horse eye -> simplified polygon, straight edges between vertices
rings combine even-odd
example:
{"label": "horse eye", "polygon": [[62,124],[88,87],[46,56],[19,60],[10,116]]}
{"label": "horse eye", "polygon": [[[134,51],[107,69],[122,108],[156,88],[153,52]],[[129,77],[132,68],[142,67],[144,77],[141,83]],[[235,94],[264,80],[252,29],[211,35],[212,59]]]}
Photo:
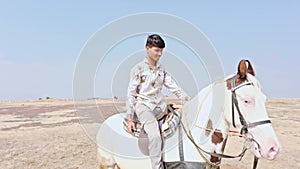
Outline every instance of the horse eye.
{"label": "horse eye", "polygon": [[243,99],[243,103],[247,106],[254,106],[255,100],[251,99]]}

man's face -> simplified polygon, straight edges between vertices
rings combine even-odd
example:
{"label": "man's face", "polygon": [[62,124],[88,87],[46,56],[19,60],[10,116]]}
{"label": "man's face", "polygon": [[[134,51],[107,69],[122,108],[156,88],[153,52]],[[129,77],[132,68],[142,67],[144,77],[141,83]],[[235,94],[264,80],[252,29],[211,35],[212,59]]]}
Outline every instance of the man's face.
{"label": "man's face", "polygon": [[149,59],[151,59],[151,60],[156,62],[159,61],[160,58],[162,54],[163,48],[155,47],[151,47],[147,46],[146,48]]}

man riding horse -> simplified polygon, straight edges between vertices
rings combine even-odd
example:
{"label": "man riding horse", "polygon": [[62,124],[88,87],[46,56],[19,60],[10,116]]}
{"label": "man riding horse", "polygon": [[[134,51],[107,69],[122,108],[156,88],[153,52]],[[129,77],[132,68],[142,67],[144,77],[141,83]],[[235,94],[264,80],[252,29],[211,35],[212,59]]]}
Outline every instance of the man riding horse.
{"label": "man riding horse", "polygon": [[142,123],[145,133],[146,131],[149,142],[148,148],[152,166],[153,169],[159,169],[163,167],[162,162],[162,155],[163,142],[157,121],[162,118],[165,114],[167,105],[163,99],[162,88],[164,86],[172,92],[179,98],[185,101],[189,100],[190,97],[179,87],[174,79],[165,69],[159,62],[165,45],[164,41],[158,34],[154,34],[147,37],[146,47],[147,55],[145,59],[141,62],[134,66],[135,67],[131,70],[129,86],[128,87],[128,95],[127,108],[128,112],[127,119],[127,123],[128,131],[134,136],[135,124],[133,121],[134,113],[135,113],[139,121]]}

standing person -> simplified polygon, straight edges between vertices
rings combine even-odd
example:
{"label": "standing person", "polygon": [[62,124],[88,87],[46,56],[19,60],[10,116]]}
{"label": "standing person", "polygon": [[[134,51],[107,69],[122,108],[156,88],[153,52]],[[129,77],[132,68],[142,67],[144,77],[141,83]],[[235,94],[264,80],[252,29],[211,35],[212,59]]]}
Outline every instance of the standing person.
{"label": "standing person", "polygon": [[164,86],[177,96],[179,98],[185,101],[189,100],[190,97],[179,87],[174,79],[165,69],[160,63],[159,60],[162,54],[165,45],[164,41],[158,34],[153,34],[148,37],[146,43],[146,49],[147,55],[144,60],[136,65],[132,68],[130,76],[130,80],[128,88],[128,93],[127,108],[128,112],[127,116],[128,122],[128,131],[132,131],[135,127],[132,121],[134,112],[135,112],[138,119],[144,126],[144,130],[147,134],[149,142],[148,148],[152,166],[153,169],[159,169],[163,168],[162,161],[162,155],[163,141],[160,133],[159,126],[157,120],[161,118],[166,110],[167,105],[163,98],[162,88]]}

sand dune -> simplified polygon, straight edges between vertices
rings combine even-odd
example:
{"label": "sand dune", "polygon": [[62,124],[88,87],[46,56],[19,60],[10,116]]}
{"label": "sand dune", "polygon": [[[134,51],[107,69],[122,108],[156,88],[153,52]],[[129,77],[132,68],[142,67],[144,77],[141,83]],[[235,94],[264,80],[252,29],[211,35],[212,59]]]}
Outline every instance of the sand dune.
{"label": "sand dune", "polygon": [[[0,102],[0,168],[35,168],[47,168],[51,169],[56,168],[64,168],[77,169],[75,168],[92,169],[97,168],[96,149],[96,145],[92,138],[96,131],[97,123],[115,113],[125,110],[123,101],[119,101],[108,99],[100,99],[82,103],[81,108],[84,108],[85,112],[90,112],[90,114],[84,114],[79,112],[73,101],[53,100],[49,100],[14,102]],[[278,156],[274,161],[260,160],[258,166],[259,169],[300,169],[300,160],[298,156],[300,153],[300,149],[298,145],[300,142],[299,126],[300,128],[300,99],[269,99],[267,102],[267,108],[274,128],[282,145],[282,150]],[[253,156],[248,152],[242,160],[234,159],[233,160],[223,159],[222,166],[223,169],[245,169],[252,168],[252,164]],[[242,144],[242,140],[238,138],[230,138],[226,151],[232,154],[238,153]],[[97,103],[98,109],[91,105]],[[168,100],[172,102],[176,100]]]}

